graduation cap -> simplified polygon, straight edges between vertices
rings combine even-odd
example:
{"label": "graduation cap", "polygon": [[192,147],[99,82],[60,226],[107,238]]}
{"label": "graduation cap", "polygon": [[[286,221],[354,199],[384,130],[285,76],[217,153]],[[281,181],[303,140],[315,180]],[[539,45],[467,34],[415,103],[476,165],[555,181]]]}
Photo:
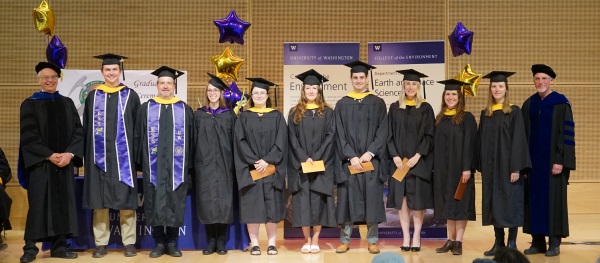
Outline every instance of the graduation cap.
{"label": "graduation cap", "polygon": [[552,70],[552,68],[547,65],[543,64],[534,64],[536,65],[532,65],[531,70],[533,75],[537,74],[538,73],[544,73],[548,75],[552,78],[554,79],[556,77],[556,73]]}
{"label": "graduation cap", "polygon": [[343,65],[351,68],[350,72],[353,73],[365,73],[366,75],[370,75],[371,83],[372,88],[374,88],[373,77],[372,79],[372,74],[368,74],[371,69],[375,69],[376,67],[358,60],[351,62]]}
{"label": "graduation cap", "polygon": [[150,73],[158,77],[158,78],[163,77],[169,77],[173,79],[175,84],[175,94],[177,94],[177,78],[185,74],[184,72],[168,67],[164,65]]}
{"label": "graduation cap", "polygon": [[296,78],[300,79],[303,83],[305,85],[320,85],[325,82],[330,81],[329,80],[319,73],[313,69],[304,72],[300,74],[295,76]]}
{"label": "graduation cap", "polygon": [[[421,80],[419,79],[423,78],[428,77],[428,76],[424,74],[413,69],[406,69],[404,70],[399,70],[395,71],[397,72],[404,75],[403,81],[405,80],[412,81],[416,81],[421,82]],[[421,83],[423,84],[423,92],[424,98],[426,98],[425,87],[425,83]]]}
{"label": "graduation cap", "polygon": [[461,87],[465,85],[469,85],[469,83],[467,83],[454,79],[446,79],[448,80],[438,81],[438,83],[443,84],[445,85],[444,89],[445,91],[449,91],[454,90],[461,91]]}
{"label": "graduation cap", "polygon": [[344,65],[351,68],[351,73],[358,73],[362,72],[366,74],[368,74],[371,69],[375,69],[376,67],[358,60],[356,61],[355,61],[345,64]]}
{"label": "graduation cap", "polygon": [[46,62],[40,62],[35,66],[35,70],[37,74],[38,73],[42,70],[46,68],[49,68],[53,70],[57,73],[57,76],[61,76],[61,68],[58,66],[52,63]]}
{"label": "graduation cap", "polygon": [[128,57],[110,53],[106,53],[108,54],[98,55],[93,57],[102,60],[102,66],[107,65],[120,65],[120,68],[122,71],[123,80],[125,80],[125,76],[124,71],[125,73],[124,64],[124,59],[127,59]]}
{"label": "graduation cap", "polygon": [[274,91],[275,89],[275,103],[277,107],[277,90],[276,88],[278,85],[263,78],[245,78],[248,80],[252,82],[252,88],[257,87],[263,89],[265,89],[268,93],[270,86],[275,86]]}
{"label": "graduation cap", "polygon": [[213,74],[209,73],[207,73],[210,77],[209,84],[210,84],[215,87],[222,91],[226,90],[229,88],[226,83],[221,80],[220,78]]}
{"label": "graduation cap", "polygon": [[493,71],[489,73],[486,75],[482,77],[485,78],[489,78],[490,80],[490,82],[508,82],[508,77],[509,77],[516,73],[514,72],[500,71]]}

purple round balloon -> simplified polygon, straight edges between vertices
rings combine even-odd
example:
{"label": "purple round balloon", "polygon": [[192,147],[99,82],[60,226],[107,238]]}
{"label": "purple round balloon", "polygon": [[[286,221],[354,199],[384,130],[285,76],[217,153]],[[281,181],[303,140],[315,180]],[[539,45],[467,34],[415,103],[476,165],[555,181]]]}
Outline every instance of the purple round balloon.
{"label": "purple round balloon", "polygon": [[214,20],[214,23],[219,29],[220,34],[219,43],[229,42],[232,44],[235,42],[243,46],[244,42],[243,36],[245,32],[251,25],[250,23],[240,20],[233,9],[227,17],[222,19]]}
{"label": "purple round balloon", "polygon": [[46,55],[46,57],[48,61],[49,62],[59,66],[63,69],[66,67],[67,59],[67,48],[55,34],[47,46]]}
{"label": "purple round balloon", "polygon": [[239,89],[235,81],[230,84],[229,89],[223,92],[223,96],[226,102],[227,106],[231,109],[235,107],[237,102],[241,100],[243,94]]}
{"label": "purple round balloon", "polygon": [[448,36],[451,49],[454,57],[456,57],[466,53],[470,55],[472,46],[473,36],[473,31],[467,30],[461,22],[458,22],[453,32]]}

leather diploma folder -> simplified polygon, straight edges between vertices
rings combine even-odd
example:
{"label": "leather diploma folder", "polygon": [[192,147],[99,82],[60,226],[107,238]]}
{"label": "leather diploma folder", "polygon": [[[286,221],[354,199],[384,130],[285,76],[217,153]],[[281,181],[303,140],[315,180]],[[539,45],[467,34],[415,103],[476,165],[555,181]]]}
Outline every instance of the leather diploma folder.
{"label": "leather diploma folder", "polygon": [[408,160],[409,159],[405,158],[402,160],[404,169],[397,168],[395,172],[393,173],[392,177],[398,181],[401,182],[407,174],[410,169],[407,164]]}
{"label": "leather diploma folder", "polygon": [[325,168],[323,160],[315,160],[312,164],[308,162],[302,162],[301,164],[303,173],[308,173],[321,172],[325,171]]}
{"label": "leather diploma folder", "polygon": [[276,173],[276,168],[274,165],[270,164],[269,164],[266,169],[264,173],[259,172],[258,170],[252,170],[251,169],[250,174],[252,178],[254,182],[255,181],[268,176],[272,175]]}
{"label": "leather diploma folder", "polygon": [[467,186],[467,183],[463,183],[462,180],[459,183],[455,193],[454,198],[455,200],[460,201],[462,198],[464,193]]}
{"label": "leather diploma folder", "polygon": [[361,163],[361,165],[363,168],[363,170],[362,171],[354,169],[354,168],[352,165],[348,166],[348,168],[351,174],[354,174],[361,173],[369,171],[373,171],[374,169],[372,162],[363,162],[365,163]]}

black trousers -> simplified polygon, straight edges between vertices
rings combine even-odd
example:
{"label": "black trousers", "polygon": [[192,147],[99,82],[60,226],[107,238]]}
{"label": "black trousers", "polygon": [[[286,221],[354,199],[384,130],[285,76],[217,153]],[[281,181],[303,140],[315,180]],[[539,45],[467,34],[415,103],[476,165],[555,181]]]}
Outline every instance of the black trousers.
{"label": "black trousers", "polygon": [[152,236],[155,240],[156,245],[157,244],[162,243],[162,244],[169,243],[177,243],[178,234],[179,230],[179,227],[157,226],[152,226]]}
{"label": "black trousers", "polygon": [[[51,248],[51,254],[62,252],[62,250],[67,249],[66,244],[66,237],[63,235],[59,235],[61,236],[57,236],[48,238],[48,240],[52,243]],[[24,254],[38,255],[39,249],[36,245],[36,241],[32,240],[25,240],[25,245],[23,248]]]}

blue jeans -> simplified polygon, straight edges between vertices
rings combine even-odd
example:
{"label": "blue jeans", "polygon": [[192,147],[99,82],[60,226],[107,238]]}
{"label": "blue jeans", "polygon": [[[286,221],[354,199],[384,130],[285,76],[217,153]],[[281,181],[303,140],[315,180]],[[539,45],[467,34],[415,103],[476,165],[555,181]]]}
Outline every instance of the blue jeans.
{"label": "blue jeans", "polygon": [[[378,223],[374,222],[376,223],[367,223],[367,240],[369,244],[376,244],[378,241]],[[352,232],[353,227],[353,223],[351,222],[347,222],[349,223],[345,223],[341,226],[340,233],[340,242],[345,244],[349,244],[350,242],[350,236]]]}

